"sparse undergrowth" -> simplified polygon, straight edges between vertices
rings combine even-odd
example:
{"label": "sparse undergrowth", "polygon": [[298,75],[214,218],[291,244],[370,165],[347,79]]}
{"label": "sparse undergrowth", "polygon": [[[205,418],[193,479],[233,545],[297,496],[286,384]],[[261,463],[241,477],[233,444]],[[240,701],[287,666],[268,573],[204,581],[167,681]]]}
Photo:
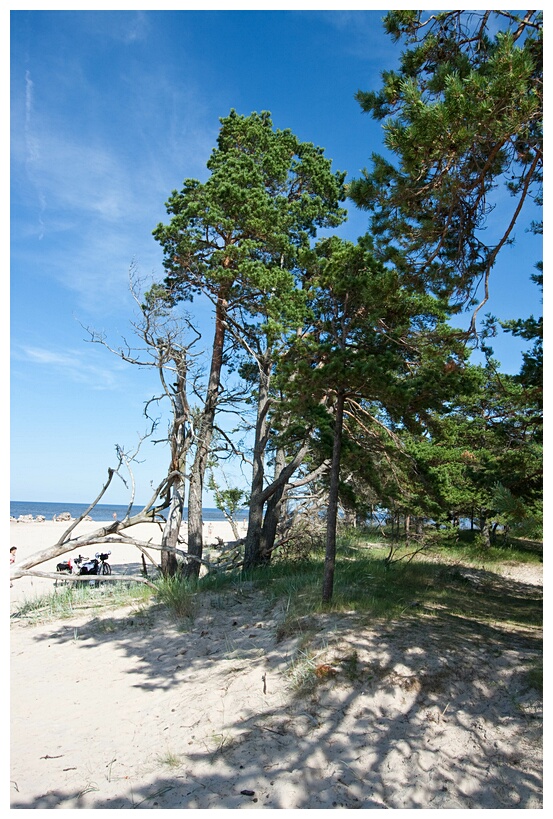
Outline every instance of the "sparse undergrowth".
{"label": "sparse undergrowth", "polygon": [[284,612],[277,634],[278,639],[310,631],[309,619],[324,613],[354,612],[371,620],[387,620],[420,614],[431,615],[444,611],[480,622],[494,622],[529,628],[541,626],[542,618],[541,592],[515,592],[516,581],[512,582],[513,594],[506,594],[503,586],[493,580],[499,565],[536,563],[542,557],[537,552],[512,545],[507,548],[480,549],[473,541],[465,544],[447,542],[440,550],[436,546],[420,551],[413,559],[413,545],[400,546],[393,552],[393,561],[389,563],[390,547],[374,539],[374,533],[346,532],[341,537],[336,567],[333,601],[330,605],[322,605],[321,594],[324,557],[321,551],[313,551],[308,559],[291,561],[279,560],[268,566],[246,573],[240,571],[208,575],[196,581],[179,576],[158,579],[155,591],[142,584],[111,584],[96,588],[85,585],[61,587],[52,594],[22,605],[12,616],[36,620],[68,617],[83,609],[99,610],[132,604],[143,605],[155,603],[162,606],[179,619],[193,619],[198,596],[205,592],[216,593],[223,607],[226,591],[239,592],[246,587],[261,591],[275,606],[278,602]]}
{"label": "sparse undergrowth", "polygon": [[[474,559],[474,555],[463,563],[459,553],[449,562],[437,561],[435,556],[422,554],[410,562],[398,562],[391,565],[384,562],[385,550],[371,549],[366,551],[358,550],[354,556],[342,553],[337,560],[333,600],[329,607],[321,603],[322,559],[315,559],[300,565],[271,567],[251,574],[255,584],[265,590],[276,599],[284,600],[286,604],[286,620],[282,632],[290,629],[290,621],[325,611],[340,612],[353,611],[375,618],[389,619],[419,612],[430,613],[443,609],[480,620],[526,625],[541,625],[541,593],[505,596],[503,589],[494,588],[494,571],[499,565],[499,560]],[[509,563],[516,562],[510,554]]]}
{"label": "sparse undergrowth", "polygon": [[156,583],[157,589],[156,598],[157,602],[166,607],[176,618],[183,619],[189,619],[193,618],[195,607],[195,599],[198,589],[198,585],[197,581],[188,579],[179,574],[171,577],[162,577]]}
{"label": "sparse undergrowth", "polygon": [[[452,776],[480,770],[487,784],[491,764],[500,783],[531,771],[539,790],[542,721],[541,588],[523,580],[539,581],[527,560],[508,559],[511,578],[502,576],[503,566],[462,559],[462,553],[422,553],[413,560],[386,565],[387,549],[352,538],[340,546],[333,605],[321,605],[322,554],[315,552],[305,561],[281,561],[252,573],[222,573],[191,581],[181,577],[156,581],[157,589],[124,587],[145,600],[140,611],[107,609],[109,596],[90,588],[72,596],[67,611],[79,615],[75,621],[16,635],[59,667],[66,650],[95,668],[102,681],[111,660],[119,682],[113,699],[125,700],[125,719],[148,728],[146,752],[156,781],[146,799],[158,800],[159,784],[187,782],[200,771],[195,762],[205,760],[217,776],[225,764],[240,776],[242,764],[263,764],[269,750],[285,774],[300,770],[305,749],[333,748],[324,781],[334,778],[344,757],[362,747],[365,760],[354,770],[367,782],[380,755],[383,771],[395,754],[400,766],[404,747],[421,748],[420,757]],[[434,787],[426,768],[417,772],[418,782]],[[119,753],[109,769],[110,785],[118,776]],[[92,685],[91,675],[78,672],[79,682]],[[57,649],[58,654],[43,654],[46,642]],[[153,757],[151,736],[159,736]],[[19,663],[20,654],[14,641],[14,656]],[[104,758],[104,743],[95,751]],[[398,765],[389,771],[394,782]],[[132,769],[133,748],[127,762]],[[78,736],[86,743],[86,730]]]}
{"label": "sparse undergrowth", "polygon": [[96,587],[88,584],[66,585],[55,587],[53,592],[23,602],[11,614],[12,619],[24,619],[31,622],[45,622],[58,619],[65,619],[73,616],[78,612],[88,611],[94,614],[102,610],[115,609],[130,605],[141,606],[149,604],[152,596],[152,589],[141,583],[125,583],[118,584],[112,583]]}

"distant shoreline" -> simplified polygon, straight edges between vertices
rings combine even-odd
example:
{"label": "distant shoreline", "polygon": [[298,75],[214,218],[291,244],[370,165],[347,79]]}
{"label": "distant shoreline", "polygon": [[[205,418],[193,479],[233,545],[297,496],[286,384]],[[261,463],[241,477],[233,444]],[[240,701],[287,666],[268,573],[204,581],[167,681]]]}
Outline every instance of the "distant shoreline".
{"label": "distant shoreline", "polygon": [[[10,501],[10,521],[16,521],[20,519],[28,521],[31,515],[33,519],[40,518],[50,521],[68,513],[72,519],[78,519],[88,508],[89,504],[79,503],[61,503],[30,501]],[[121,504],[97,504],[88,514],[93,521],[100,522],[112,520],[114,516],[118,519],[122,519],[127,513],[129,505]],[[203,520],[207,522],[222,522],[226,520],[224,515],[219,509],[211,507],[203,507]],[[240,521],[247,519],[247,510],[243,509],[236,513],[235,520]],[[134,503],[130,514],[139,512],[144,506]],[[183,522],[188,519],[188,511],[186,506],[183,513]]]}

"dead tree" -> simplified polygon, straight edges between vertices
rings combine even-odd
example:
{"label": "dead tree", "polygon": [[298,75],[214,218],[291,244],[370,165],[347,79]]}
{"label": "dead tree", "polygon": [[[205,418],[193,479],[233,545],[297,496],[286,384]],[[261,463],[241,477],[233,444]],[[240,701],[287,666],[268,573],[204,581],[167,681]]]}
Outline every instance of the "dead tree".
{"label": "dead tree", "polygon": [[[170,405],[170,420],[167,437],[154,442],[169,442],[170,460],[163,490],[167,515],[162,535],[161,554],[161,569],[165,575],[174,575],[177,570],[177,552],[185,502],[186,470],[186,457],[193,439],[193,431],[187,393],[187,383],[192,347],[201,336],[183,312],[175,316],[171,302],[171,295],[165,288],[155,284],[142,297],[139,277],[133,264],[130,273],[130,290],[139,310],[139,321],[130,323],[142,346],[138,348],[126,344],[116,349],[109,346],[103,335],[87,328],[92,342],[101,344],[123,360],[137,366],[153,368],[157,371],[162,388],[162,394],[154,397],[147,402],[144,413],[148,418],[152,406],[165,399]],[[183,343],[186,335],[193,339],[188,343]]]}

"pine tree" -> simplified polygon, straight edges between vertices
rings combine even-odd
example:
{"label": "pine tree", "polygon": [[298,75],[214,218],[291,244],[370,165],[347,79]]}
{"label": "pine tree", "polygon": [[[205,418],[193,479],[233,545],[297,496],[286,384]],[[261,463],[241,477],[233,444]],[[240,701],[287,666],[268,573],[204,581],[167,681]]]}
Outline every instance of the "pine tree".
{"label": "pine tree", "polygon": [[269,310],[270,303],[293,310],[298,296],[295,279],[298,251],[309,245],[318,228],[338,225],[346,215],[342,207],[344,174],[331,172],[331,162],[324,157],[322,149],[299,141],[290,130],[274,130],[269,112],[242,117],[233,110],[221,123],[217,144],[207,164],[210,175],[205,184],[188,178],[180,192],[174,191],[166,206],[171,218],[169,225],[159,224],[154,233],[164,250],[165,284],[172,300],[191,299],[201,293],[214,303],[215,321],[209,376],[195,442],[195,456],[190,468],[189,497],[189,573],[198,574],[202,551],[202,503],[205,472],[208,464],[216,411],[221,399],[225,339],[230,319],[239,328],[238,313],[247,314],[249,321],[271,337],[278,332],[277,310]]}
{"label": "pine tree", "polygon": [[[542,12],[538,11],[449,11],[428,15],[421,11],[389,11],[384,20],[386,29],[395,41],[402,39],[406,44],[399,70],[383,72],[380,92],[357,92],[362,109],[384,124],[385,144],[392,158],[373,154],[373,169],[349,185],[350,198],[371,213],[371,229],[382,257],[392,261],[414,286],[446,295],[457,308],[469,304],[475,307],[471,328],[474,332],[477,312],[488,299],[491,271],[502,248],[513,241],[515,227],[525,217],[529,226],[542,200],[543,122]],[[506,207],[505,190],[513,201],[492,223],[489,217],[499,201]]]}

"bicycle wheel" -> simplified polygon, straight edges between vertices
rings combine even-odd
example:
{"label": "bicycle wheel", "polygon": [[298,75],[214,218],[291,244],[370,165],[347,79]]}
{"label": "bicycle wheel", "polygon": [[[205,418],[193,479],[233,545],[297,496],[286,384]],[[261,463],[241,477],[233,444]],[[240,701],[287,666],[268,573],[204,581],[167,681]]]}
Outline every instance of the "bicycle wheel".
{"label": "bicycle wheel", "polygon": [[103,563],[102,566],[102,574],[105,575],[111,575],[112,572],[111,567],[108,563]]}

